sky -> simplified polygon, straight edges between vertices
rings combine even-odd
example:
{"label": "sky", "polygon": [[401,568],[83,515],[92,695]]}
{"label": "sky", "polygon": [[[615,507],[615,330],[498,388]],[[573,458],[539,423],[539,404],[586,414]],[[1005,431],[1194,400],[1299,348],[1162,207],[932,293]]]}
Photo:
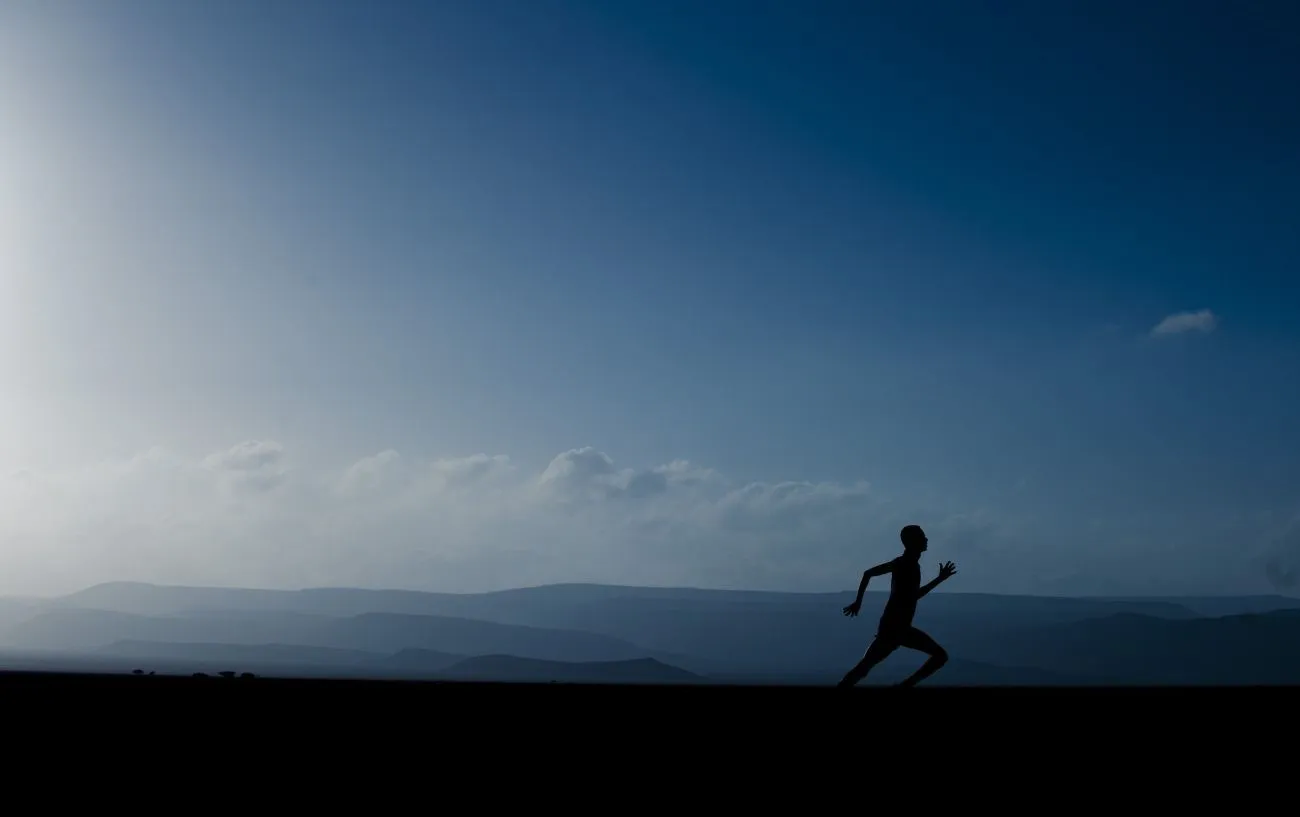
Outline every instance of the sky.
{"label": "sky", "polygon": [[1300,151],[1300,12],[1287,3],[862,2],[513,0],[415,2],[0,2],[0,594],[55,594],[110,580],[272,587],[339,585],[466,591],[570,581],[802,590],[849,590],[864,568],[897,554],[899,527],[918,522],[930,533],[929,561],[954,560],[960,573],[944,591],[1079,594],[1300,592]]}

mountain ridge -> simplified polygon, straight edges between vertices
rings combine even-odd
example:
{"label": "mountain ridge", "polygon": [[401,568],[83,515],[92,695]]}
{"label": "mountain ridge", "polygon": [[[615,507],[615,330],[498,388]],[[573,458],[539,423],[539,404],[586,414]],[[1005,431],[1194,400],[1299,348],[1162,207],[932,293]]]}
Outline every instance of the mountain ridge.
{"label": "mountain ridge", "polygon": [[[839,610],[853,598],[853,592],[792,593],[569,583],[460,594],[340,588],[285,590],[197,587],[112,582],[99,584],[51,603],[8,605],[0,622],[0,647],[22,650],[94,651],[119,641],[118,650],[143,655],[165,649],[130,644],[135,641],[172,643],[166,649],[183,658],[189,642],[237,644],[243,647],[211,648],[204,654],[285,662],[300,648],[306,664],[321,665],[310,649],[333,648],[384,656],[364,665],[376,673],[429,676],[475,656],[506,655],[525,660],[566,662],[654,660],[697,676],[796,677],[836,681],[869,645],[887,593],[868,591],[860,617],[846,620]],[[1131,681],[1221,679],[1232,675],[1196,657],[1197,651],[1228,655],[1242,642],[1238,679],[1300,679],[1300,665],[1293,671],[1265,658],[1300,641],[1300,601],[1279,595],[1157,598],[1049,596],[940,592],[929,595],[919,608],[915,622],[947,648],[953,659],[934,683],[987,679],[987,683],[1062,683],[1061,678]],[[872,675],[879,680],[921,660],[916,653],[901,649]],[[1205,616],[1206,611],[1257,617]]]}

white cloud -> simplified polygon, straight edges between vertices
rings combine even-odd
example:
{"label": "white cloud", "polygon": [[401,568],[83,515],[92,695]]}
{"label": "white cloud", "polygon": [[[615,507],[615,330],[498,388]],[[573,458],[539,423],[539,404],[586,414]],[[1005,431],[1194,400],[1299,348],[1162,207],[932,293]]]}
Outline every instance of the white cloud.
{"label": "white cloud", "polygon": [[[60,472],[16,471],[0,482],[0,592],[64,592],[105,580],[257,586],[351,585],[468,591],[562,581],[834,589],[851,586],[864,565],[896,553],[898,527],[917,520],[875,496],[867,482],[740,482],[682,460],[643,468],[619,466],[607,453],[588,447],[563,451],[543,467],[522,467],[505,456],[480,455],[426,460],[385,449],[329,471],[294,466],[292,454],[273,441],[254,441],[193,459],[157,448],[124,460]],[[939,548],[945,533],[956,541],[964,524],[960,518],[931,515],[924,522]]]}
{"label": "white cloud", "polygon": [[1208,333],[1213,331],[1217,326],[1219,318],[1209,309],[1182,312],[1169,315],[1159,322],[1151,331],[1151,336],[1160,337],[1195,332]]}

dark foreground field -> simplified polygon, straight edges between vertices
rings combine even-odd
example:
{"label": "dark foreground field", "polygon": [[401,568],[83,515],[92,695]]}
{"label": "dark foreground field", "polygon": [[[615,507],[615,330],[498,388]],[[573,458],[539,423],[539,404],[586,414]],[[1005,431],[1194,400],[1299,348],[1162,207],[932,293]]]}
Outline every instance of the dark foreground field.
{"label": "dark foreground field", "polygon": [[444,744],[465,739],[497,738],[512,744],[571,740],[593,747],[592,741],[636,744],[651,737],[679,745],[705,742],[721,749],[760,732],[772,752],[792,751],[795,745],[774,736],[860,741],[865,748],[898,732],[904,741],[918,738],[1004,741],[1029,736],[1040,746],[1099,748],[1098,739],[1112,752],[1136,740],[1148,747],[1178,742],[1180,735],[1200,745],[1211,734],[1215,741],[1289,736],[1294,728],[1294,709],[1300,686],[1226,687],[944,687],[940,681],[910,689],[883,687],[836,688],[787,686],[484,683],[444,681],[293,679],[72,673],[0,672],[0,695],[6,701],[86,711],[127,712],[141,723],[169,724],[218,718],[226,730],[266,730],[274,722],[278,740],[287,738],[283,724],[311,722],[338,730],[359,726],[420,734]]}
{"label": "dark foreground field", "polygon": [[1126,802],[1141,814],[1149,803],[1166,811],[1246,798],[1257,811],[1288,789],[1297,687],[992,688],[927,686],[912,689],[682,685],[658,686],[335,680],[0,673],[0,700],[7,703],[6,741],[34,766],[171,781],[187,780],[191,797],[228,797],[234,808],[255,801],[356,808],[382,813],[410,809],[414,799],[491,802],[508,809],[604,809],[616,797],[619,811],[691,807],[707,814],[781,810],[800,802],[817,809],[879,810],[894,791],[937,809],[1042,809],[1045,790],[1055,805]]}

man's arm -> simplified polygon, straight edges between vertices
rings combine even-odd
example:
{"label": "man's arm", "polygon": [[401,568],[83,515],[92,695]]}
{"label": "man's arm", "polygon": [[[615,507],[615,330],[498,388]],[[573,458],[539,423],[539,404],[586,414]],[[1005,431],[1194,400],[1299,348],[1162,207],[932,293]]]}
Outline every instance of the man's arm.
{"label": "man's arm", "polygon": [[893,571],[894,565],[892,561],[874,566],[865,571],[861,580],[856,599],[855,604],[860,604],[864,596],[867,587],[871,578],[888,574]]}
{"label": "man's arm", "polygon": [[854,616],[860,607],[867,587],[872,577],[884,575],[891,572],[894,568],[894,561],[891,561],[877,565],[865,571],[862,577],[857,593],[856,600],[844,609],[846,614]]}
{"label": "man's arm", "polygon": [[956,572],[955,567],[951,561],[940,566],[939,575],[934,579],[919,589],[917,596],[918,601],[940,584],[948,579]]}
{"label": "man's arm", "polygon": [[921,587],[918,592],[917,597],[918,600],[924,597],[945,579],[937,577]]}

